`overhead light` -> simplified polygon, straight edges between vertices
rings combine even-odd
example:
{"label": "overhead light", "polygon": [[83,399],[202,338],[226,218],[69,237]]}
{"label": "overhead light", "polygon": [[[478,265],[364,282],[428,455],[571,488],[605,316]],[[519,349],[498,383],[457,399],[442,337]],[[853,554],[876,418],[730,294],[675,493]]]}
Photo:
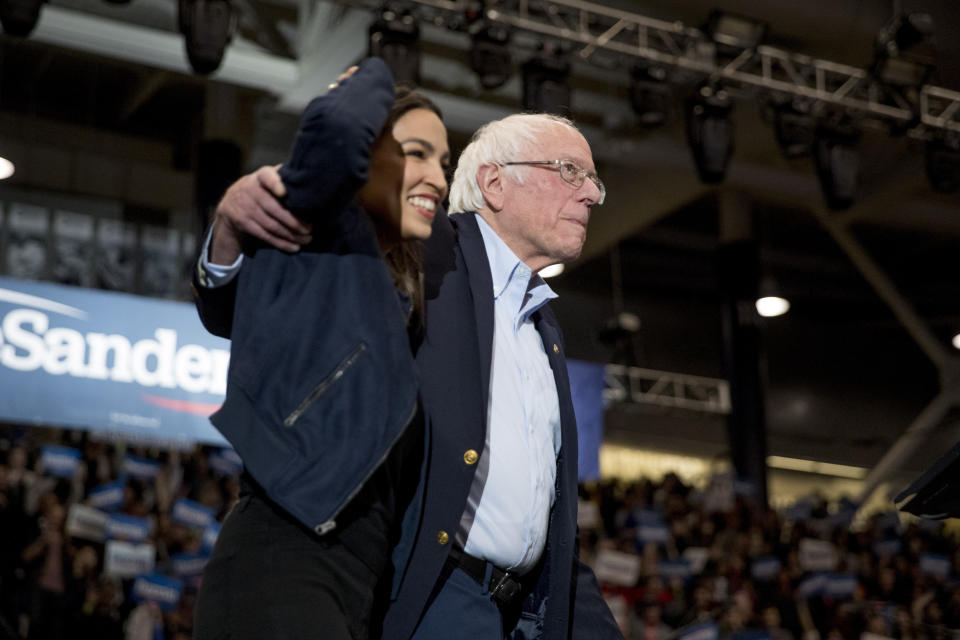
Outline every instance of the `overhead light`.
{"label": "overhead light", "polygon": [[538,273],[542,278],[548,278],[553,277],[564,273],[565,265],[561,263],[558,263],[553,265],[548,266],[540,270]]}
{"label": "overhead light", "polygon": [[671,88],[666,82],[666,71],[663,67],[640,65],[635,65],[631,71],[631,81],[629,92],[631,105],[638,118],[639,123],[644,127],[652,128],[662,125],[668,118],[669,112],[673,102],[673,93]]}
{"label": "overhead light", "polygon": [[816,129],[814,148],[814,161],[821,187],[828,207],[837,210],[849,208],[855,199],[858,182],[859,166],[859,154],[858,147],[860,132],[846,120],[830,124],[822,124]]}
{"label": "overhead light", "polygon": [[713,10],[709,16],[704,31],[717,46],[718,59],[731,59],[739,54],[744,50],[750,50],[754,49],[764,42],[768,28],[768,24],[744,15],[717,10]]}
{"label": "overhead light", "polygon": [[767,457],[767,465],[771,468],[804,472],[859,480],[865,478],[867,474],[867,469],[860,467],[795,458],[771,455]]}
{"label": "overhead light", "polygon": [[19,37],[27,37],[37,25],[44,0],[0,0],[0,24],[7,35]]}
{"label": "overhead light", "polygon": [[755,303],[756,310],[759,315],[767,318],[780,316],[786,314],[790,308],[790,303],[781,293],[773,277],[769,275],[764,275],[761,279],[757,290],[758,294]]}
{"label": "overhead light", "polygon": [[0,156],[0,180],[6,179],[12,176],[15,171],[15,167],[13,163],[9,160]]}
{"label": "overhead light", "polygon": [[469,56],[469,63],[471,68],[477,75],[481,86],[485,89],[491,90],[503,86],[509,78],[512,72],[512,61],[508,46],[510,37],[510,30],[504,25],[484,20],[478,20],[470,25],[468,30],[472,37],[472,44]]}
{"label": "overhead light", "polygon": [[571,90],[568,83],[570,64],[566,57],[553,42],[542,43],[540,51],[523,65],[523,108],[530,111],[569,116],[571,112]]}
{"label": "overhead light", "polygon": [[194,71],[199,74],[210,74],[218,68],[222,61],[225,51],[237,28],[238,15],[229,0],[179,0],[179,11],[178,16],[179,28],[184,35],[188,59]]}
{"label": "overhead light", "polygon": [[914,12],[897,16],[881,30],[877,37],[873,73],[884,83],[901,87],[919,87],[926,83],[933,74],[935,63],[934,25],[932,17],[928,13]]}
{"label": "overhead light", "polygon": [[734,127],[731,119],[732,103],[727,90],[704,83],[686,103],[686,128],[687,138],[700,179],[707,183],[716,183],[723,180],[733,149],[733,139]]}
{"label": "overhead light", "polygon": [[785,158],[792,159],[809,156],[813,147],[816,124],[815,120],[809,112],[809,106],[795,101],[789,101],[773,106],[773,124],[775,137],[782,153]]}
{"label": "overhead light", "polygon": [[960,186],[960,136],[951,136],[944,138],[927,141],[925,149],[925,167],[928,178],[934,190],[943,193],[952,193],[957,191]]}
{"label": "overhead light", "polygon": [[407,10],[399,10],[389,7],[382,10],[373,24],[369,27],[369,55],[382,58],[390,69],[396,84],[414,87],[419,86],[420,74],[419,27],[413,15]]}
{"label": "overhead light", "polygon": [[952,339],[952,344],[956,349],[960,350],[960,333],[957,333]]}

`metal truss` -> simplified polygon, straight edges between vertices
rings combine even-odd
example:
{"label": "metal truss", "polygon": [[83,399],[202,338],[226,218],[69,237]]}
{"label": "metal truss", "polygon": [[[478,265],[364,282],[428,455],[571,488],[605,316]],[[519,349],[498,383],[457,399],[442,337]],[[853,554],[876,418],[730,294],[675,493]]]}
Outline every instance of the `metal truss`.
{"label": "metal truss", "polygon": [[614,402],[643,404],[720,414],[729,414],[731,409],[729,385],[727,380],[687,375],[608,363],[605,367],[605,387],[603,394],[605,405]]}
{"label": "metal truss", "polygon": [[463,25],[464,15],[484,15],[490,21],[508,25],[518,30],[554,39],[572,46],[579,58],[601,64],[601,54],[673,68],[734,87],[758,89],[884,120],[909,129],[960,133],[960,92],[933,86],[907,90],[884,86],[866,70],[766,46],[740,50],[718,62],[715,43],[701,31],[676,22],[670,23],[580,0],[436,0],[408,0],[409,5],[417,8],[436,24]]}

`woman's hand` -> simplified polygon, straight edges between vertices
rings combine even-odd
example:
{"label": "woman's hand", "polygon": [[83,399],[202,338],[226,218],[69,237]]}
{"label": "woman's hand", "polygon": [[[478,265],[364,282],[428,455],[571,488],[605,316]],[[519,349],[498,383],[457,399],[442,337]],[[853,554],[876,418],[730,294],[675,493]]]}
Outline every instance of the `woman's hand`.
{"label": "woman's hand", "polygon": [[279,200],[287,193],[278,171],[279,166],[265,166],[241,178],[229,187],[215,210],[213,232],[208,259],[212,264],[229,265],[236,261],[241,252],[244,238],[250,236],[257,238],[278,249],[290,252],[296,252],[311,240],[311,225],[300,220],[282,205]]}

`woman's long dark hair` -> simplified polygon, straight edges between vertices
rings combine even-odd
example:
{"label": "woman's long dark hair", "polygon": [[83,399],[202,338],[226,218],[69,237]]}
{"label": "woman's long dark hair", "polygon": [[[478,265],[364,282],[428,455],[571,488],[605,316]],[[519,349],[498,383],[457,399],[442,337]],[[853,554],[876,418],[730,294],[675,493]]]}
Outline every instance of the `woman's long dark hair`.
{"label": "woman's long dark hair", "polygon": [[[397,289],[409,297],[412,304],[412,313],[408,324],[412,337],[418,334],[423,325],[424,301],[422,265],[422,252],[421,241],[414,239],[408,239],[400,242],[385,252],[385,259]],[[430,99],[416,90],[403,86],[398,86],[395,90],[395,101],[383,128],[391,130],[397,121],[408,112],[418,109],[426,109],[434,113],[442,120],[442,112]]]}

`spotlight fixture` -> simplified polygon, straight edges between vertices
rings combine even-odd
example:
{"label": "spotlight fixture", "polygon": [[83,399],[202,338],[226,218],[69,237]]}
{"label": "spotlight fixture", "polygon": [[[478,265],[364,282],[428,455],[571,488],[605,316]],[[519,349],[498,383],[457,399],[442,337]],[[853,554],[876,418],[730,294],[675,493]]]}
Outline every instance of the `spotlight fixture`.
{"label": "spotlight fixture", "polygon": [[732,103],[727,90],[704,83],[686,103],[686,128],[687,138],[700,179],[706,183],[717,183],[723,180],[733,149],[733,123],[731,119]]}
{"label": "spotlight fixture", "polygon": [[934,25],[932,17],[926,13],[913,12],[897,16],[881,30],[877,37],[873,69],[874,75],[884,83],[899,87],[919,87],[926,83],[933,74],[935,61]]}
{"label": "spotlight fixture", "polygon": [[768,28],[768,24],[744,15],[717,10],[713,10],[709,16],[704,31],[716,45],[718,59],[732,59],[738,55],[744,50],[754,49],[764,42]]}
{"label": "spotlight fixture", "polygon": [[955,135],[947,137],[928,141],[925,148],[925,167],[927,175],[933,189],[941,193],[955,193],[960,185],[960,137]]}
{"label": "spotlight fixture", "polygon": [[512,72],[512,62],[508,46],[510,38],[510,32],[507,26],[483,20],[479,20],[469,25],[468,30],[472,38],[472,45],[469,55],[469,63],[472,70],[477,74],[480,84],[484,89],[491,90],[503,86],[509,78]]}
{"label": "spotlight fixture", "polygon": [[791,101],[773,106],[773,124],[775,137],[784,157],[790,159],[794,159],[810,155],[813,146],[816,122],[809,112],[809,106],[795,101]]}
{"label": "spotlight fixture", "polygon": [[407,10],[399,10],[388,7],[381,11],[374,23],[369,27],[369,55],[382,58],[392,73],[396,84],[417,87],[420,81],[419,27],[413,15]]}
{"label": "spotlight fixture", "polygon": [[666,122],[673,100],[673,93],[670,87],[666,82],[666,71],[663,67],[636,65],[631,71],[631,82],[629,93],[631,105],[638,118],[642,127],[651,128],[659,126]]}
{"label": "spotlight fixture", "polygon": [[957,349],[960,350],[960,333],[958,333],[953,336],[952,341],[952,346]]}
{"label": "spotlight fixture", "polygon": [[780,316],[787,313],[791,306],[789,301],[781,295],[774,279],[770,275],[762,277],[758,287],[758,292],[755,307],[759,316],[767,318]]}
{"label": "spotlight fixture", "polygon": [[27,37],[37,25],[44,0],[0,0],[0,24],[7,35],[19,37]]}
{"label": "spotlight fixture", "polygon": [[823,194],[829,208],[837,210],[849,208],[855,200],[859,170],[859,153],[857,147],[861,133],[848,121],[842,120],[834,123],[823,123],[816,129],[814,148],[814,161]]}
{"label": "spotlight fixture", "polygon": [[11,161],[4,157],[0,157],[0,180],[6,179],[10,177],[14,174],[15,170],[15,166]]}
{"label": "spotlight fixture", "polygon": [[184,35],[188,59],[194,71],[199,74],[210,74],[218,68],[222,61],[225,50],[237,28],[238,15],[229,0],[179,0],[179,28]]}
{"label": "spotlight fixture", "polygon": [[525,110],[569,116],[571,112],[571,90],[568,83],[570,71],[570,63],[554,43],[547,42],[542,45],[540,51],[523,65],[523,106]]}

